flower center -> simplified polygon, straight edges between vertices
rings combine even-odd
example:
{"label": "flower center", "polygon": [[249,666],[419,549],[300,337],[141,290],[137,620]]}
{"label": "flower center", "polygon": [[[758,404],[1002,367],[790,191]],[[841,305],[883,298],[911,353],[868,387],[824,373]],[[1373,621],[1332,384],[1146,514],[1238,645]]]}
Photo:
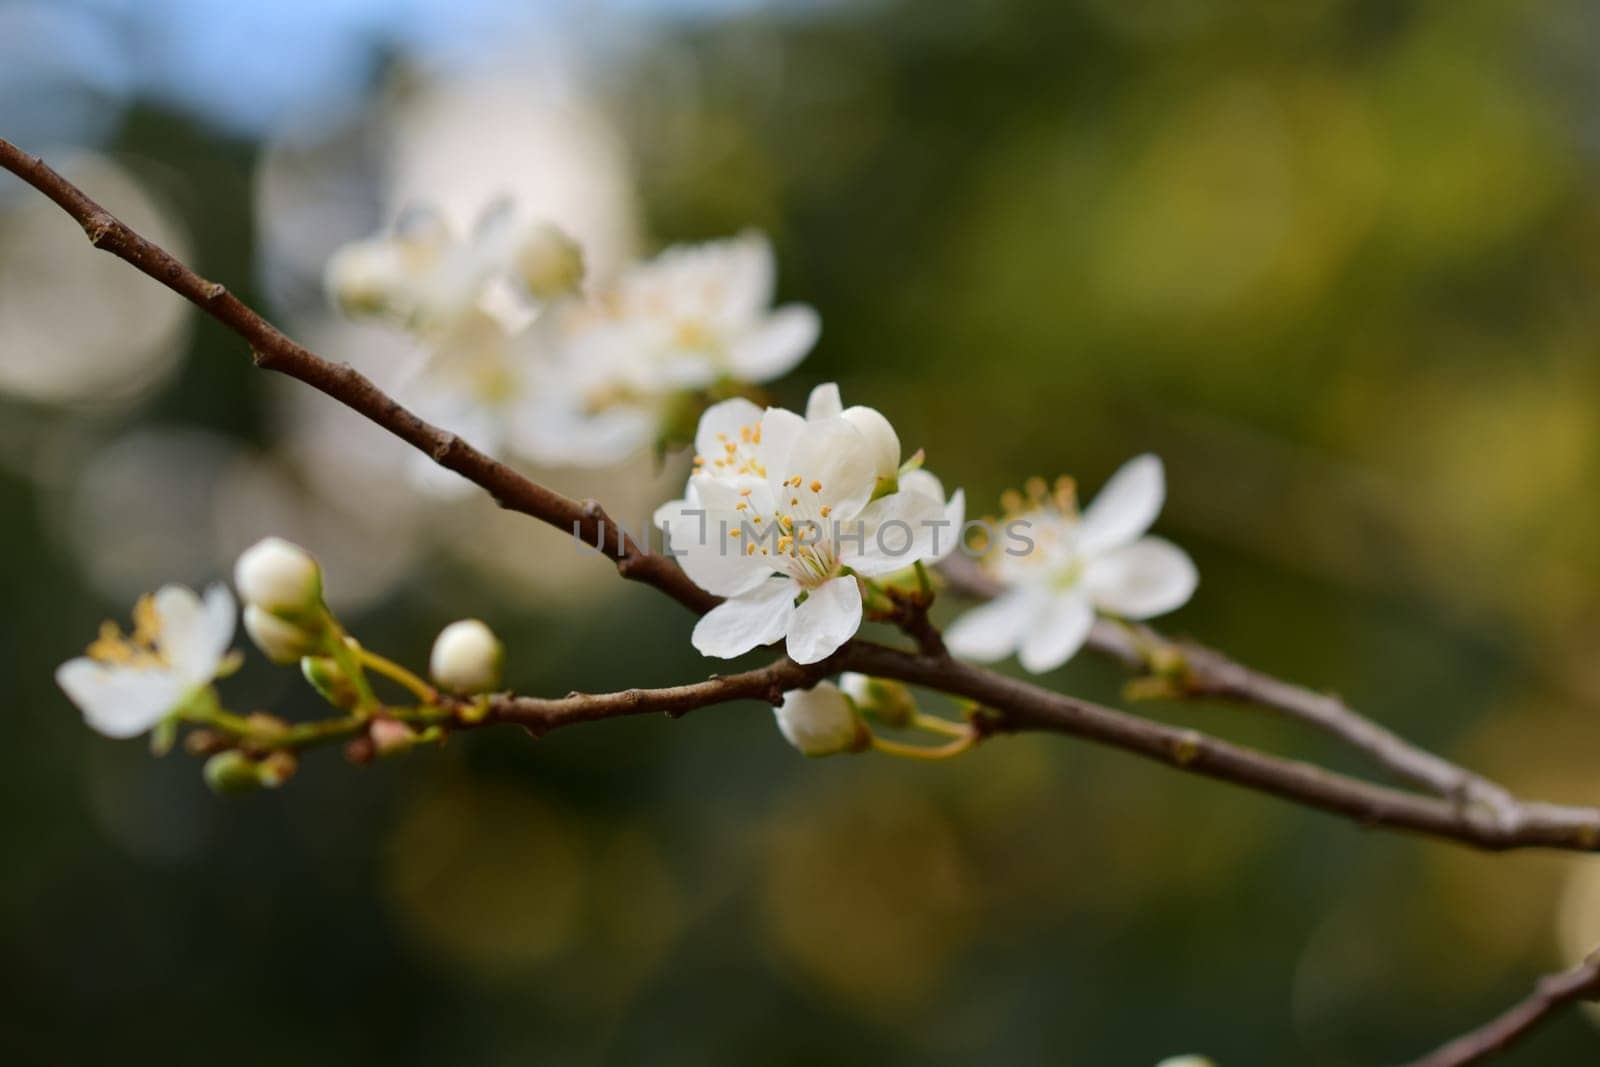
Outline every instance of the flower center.
{"label": "flower center", "polygon": [[87,649],[87,656],[101,663],[145,669],[159,669],[170,665],[160,645],[161,631],[161,620],[152,596],[146,595],[139,599],[133,610],[134,628],[132,634],[124,635],[116,622],[108,620],[102,623],[98,637]]}
{"label": "flower center", "polygon": [[[729,531],[730,537],[742,541],[744,554],[766,557],[774,569],[789,575],[808,588],[813,588],[837,576],[840,569],[831,506],[821,501],[822,481],[797,473],[783,483],[771,511],[765,515],[753,501],[754,489],[742,490],[743,499],[734,506],[740,518],[740,528]],[[757,461],[752,461],[762,476],[766,473]],[[737,456],[741,453],[736,449],[728,455]]]}

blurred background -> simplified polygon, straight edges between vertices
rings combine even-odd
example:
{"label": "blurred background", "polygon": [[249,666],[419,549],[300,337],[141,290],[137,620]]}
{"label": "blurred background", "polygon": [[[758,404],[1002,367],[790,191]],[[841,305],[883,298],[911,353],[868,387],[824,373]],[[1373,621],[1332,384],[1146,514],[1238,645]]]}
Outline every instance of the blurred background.
{"label": "blurred background", "polygon": [[[329,252],[426,198],[461,220],[505,192],[580,235],[599,272],[670,242],[765,228],[780,251],[780,295],[822,312],[821,346],[776,392],[793,406],[820,380],[884,411],[980,515],[1029,474],[1074,473],[1091,492],[1126,457],[1151,448],[1166,458],[1171,500],[1158,529],[1190,549],[1204,576],[1197,598],[1166,625],[1352,702],[1384,723],[1542,799],[1600,804],[1600,194],[1600,13],[1584,2],[982,0],[962,6],[877,2],[376,0],[0,0],[0,134],[44,155],[100,200],[328,356],[378,370],[406,359],[404,335],[330,316],[319,279]],[[10,179],[0,181],[0,657],[9,693],[0,759],[0,1046],[9,1062],[778,1063],[1139,1065],[1202,1050],[1226,1067],[1362,1065],[1400,1060],[1476,1023],[1600,940],[1600,867],[1572,857],[1490,856],[1383,834],[1056,738],[1003,739],[948,765],[797,757],[755,704],[585,727],[537,743],[506,730],[359,770],[323,752],[282,792],[224,801],[205,792],[196,762],[91,734],[50,676],[144,589],[224,577],[237,550],[269,532],[295,537],[321,555],[333,603],[368,644],[417,665],[444,622],[478,614],[508,641],[510,684],[533,694],[701,678],[684,612],[481,500],[423,497],[406,486],[406,449],[309,390],[255,373],[239,342],[127,267],[91,251],[70,219]],[[1222,707],[1144,707],[1144,712],[1348,770],[1361,765],[1292,724]],[[624,470],[539,473],[632,517],[673,494],[683,470],[642,457]],[[234,707],[316,714],[298,678],[253,661],[225,690]],[[1592,1063],[1600,1036],[1573,1013],[1506,1063]],[[1119,698],[1119,673],[1085,658],[1047,681],[1100,700]]]}

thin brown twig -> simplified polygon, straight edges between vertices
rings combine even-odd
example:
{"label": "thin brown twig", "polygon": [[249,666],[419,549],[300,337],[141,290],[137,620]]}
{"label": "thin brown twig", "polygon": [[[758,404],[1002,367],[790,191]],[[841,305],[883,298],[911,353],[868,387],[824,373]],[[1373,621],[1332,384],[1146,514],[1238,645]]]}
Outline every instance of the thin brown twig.
{"label": "thin brown twig", "polygon": [[807,687],[822,679],[831,668],[826,662],[803,667],[784,657],[762,668],[678,686],[652,689],[634,689],[598,694],[572,693],[560,698],[541,698],[503,694],[492,699],[485,723],[515,723],[540,736],[562,726],[638,714],[663,713],[675,718],[702,707],[744,699],[757,699],[776,706],[788,690]]}
{"label": "thin brown twig", "polygon": [[1576,1002],[1600,998],[1600,952],[1596,952],[1572,969],[1542,977],[1529,996],[1486,1024],[1445,1044],[1428,1055],[1410,1063],[1406,1067],[1458,1067],[1481,1062],[1507,1049],[1541,1025],[1562,1009]]}
{"label": "thin brown twig", "polygon": [[[561,725],[659,710],[679,714],[711,703],[756,696],[776,702],[786,689],[813,682],[820,672],[847,667],[968,697],[989,711],[980,721],[986,733],[1041,730],[1089,739],[1212,778],[1238,784],[1375,826],[1413,831],[1486,849],[1545,847],[1591,851],[1600,846],[1600,811],[1497,799],[1488,813],[1463,803],[1477,778],[1387,733],[1355,728],[1369,722],[1346,708],[1307,700],[1308,693],[1222,659],[1185,663],[1194,693],[1248,700],[1310,722],[1366,751],[1395,773],[1456,800],[1452,803],[1378,786],[1089,703],[950,659],[921,634],[921,656],[852,640],[828,663],[803,669],[785,660],[756,671],[664,690],[639,690],[551,699],[503,697],[491,704],[491,717],[545,731]],[[117,219],[38,158],[0,139],[0,164],[51,199],[79,223],[94,246],[116,255],[198,306],[251,344],[257,366],[297,378],[346,405],[488,491],[498,503],[596,543],[625,577],[651,585],[700,614],[718,601],[698,587],[667,557],[653,554],[617,530],[596,503],[576,501],[547,489],[412,413],[346,364],[332,364],[294,342],[219,285],[206,280]],[[1415,1067],[1460,1067],[1500,1050],[1561,1006],[1600,990],[1600,970],[1593,958],[1580,969],[1543,981],[1533,997],[1482,1029],[1452,1043]],[[1128,648],[1102,626],[1091,642],[1101,651],[1127,658]]]}
{"label": "thin brown twig", "polygon": [[1043,731],[1080,737],[1152,759],[1184,771],[1232,783],[1355,820],[1363,826],[1413,832],[1492,851],[1526,848],[1549,848],[1588,852],[1600,848],[1600,810],[1515,801],[1515,818],[1509,821],[1479,808],[1381,786],[1305,763],[1273,756],[1230,743],[1195,730],[1174,727],[1066,695],[957,660],[915,654],[855,641],[840,652],[840,666],[968,698],[989,710],[982,722],[988,733]]}
{"label": "thin brown twig", "polygon": [[[1400,780],[1463,804],[1481,806],[1514,832],[1519,815],[1519,802],[1504,786],[1416,745],[1352,709],[1339,697],[1289,683],[1243,665],[1217,650],[1189,640],[1175,640],[1146,625],[1133,625],[1099,620],[1091,632],[1087,647],[1136,671],[1157,671],[1170,683],[1163,692],[1179,698],[1220,699],[1271,710],[1308,725],[1345,743]],[[976,599],[990,599],[999,589],[970,559],[952,557],[942,565],[947,582],[963,594]]]}

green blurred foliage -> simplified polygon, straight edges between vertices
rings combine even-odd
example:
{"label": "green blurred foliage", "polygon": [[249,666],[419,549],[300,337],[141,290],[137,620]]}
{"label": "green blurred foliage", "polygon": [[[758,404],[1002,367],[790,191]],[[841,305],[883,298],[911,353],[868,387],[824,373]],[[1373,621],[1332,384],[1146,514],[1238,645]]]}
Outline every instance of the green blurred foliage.
{"label": "green blurred foliage", "polygon": [[[757,16],[682,30],[619,77],[615,103],[636,156],[653,232],[672,241],[765,226],[781,248],[783,293],[822,310],[821,348],[778,393],[797,404],[812,383],[837,377],[851,401],[878,405],[980,513],[1029,474],[1074,473],[1090,491],[1126,456],[1152,449],[1166,458],[1172,499],[1160,529],[1191,548],[1204,576],[1199,596],[1172,623],[1271,671],[1341,692],[1380,721],[1546,799],[1598,802],[1600,643],[1600,329],[1594,12],[1585,4],[992,0],[842,8],[806,19]],[[0,1046],[14,1063],[127,1058],[178,1063],[1002,1063],[1142,1064],[1193,1049],[1228,1065],[1338,1066],[1399,1060],[1483,1018],[1558,960],[1552,916],[1575,861],[1537,856],[1482,857],[1389,836],[1068,742],[1006,738],[948,766],[796,758],[756,705],[582,728],[540,742],[496,732],[361,771],[317,757],[286,790],[222,803],[204,792],[196,766],[90,735],[51,684],[49,671],[122,606],[98,602],[42,519],[49,496],[9,474],[0,483],[1,658],[12,689],[0,794],[12,814],[0,832]],[[585,613],[506,612],[491,590],[441,563],[353,625],[367,643],[418,664],[440,624],[470,613],[492,620],[511,650],[508,682],[532,693],[664,683],[703,675],[681,611],[632,589]],[[153,110],[134,111],[113,147],[160,172],[210,272],[251,298],[251,145]],[[231,337],[200,323],[182,377],[136,415],[264,442],[263,385]],[[1187,707],[1143,710],[1290,755],[1358,768],[1329,743],[1255,712]],[[1507,1063],[1588,1063],[1599,1039],[1574,1015]],[[313,706],[282,676],[254,663],[237,682],[238,699],[308,715]],[[1119,675],[1085,661],[1046,681],[1114,701]],[[668,46],[698,79],[694,108],[665,113]]]}

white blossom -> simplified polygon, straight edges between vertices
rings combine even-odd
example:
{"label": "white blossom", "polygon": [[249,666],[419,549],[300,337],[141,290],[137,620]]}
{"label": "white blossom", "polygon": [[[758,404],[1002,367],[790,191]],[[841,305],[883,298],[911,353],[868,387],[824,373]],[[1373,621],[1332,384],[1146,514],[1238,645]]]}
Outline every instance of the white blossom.
{"label": "white blossom", "polygon": [[777,725],[787,741],[806,756],[815,757],[861,750],[868,740],[868,734],[852,703],[835,684],[824,681],[808,690],[792,690],[786,694],[781,705],[774,709]]}
{"label": "white blossom", "polygon": [[443,330],[482,301],[490,282],[507,269],[518,245],[509,205],[499,201],[488,208],[470,234],[457,235],[438,211],[422,205],[402,214],[393,232],[345,245],[331,257],[325,271],[325,283],[332,301],[351,316],[384,316],[422,330]]}
{"label": "white blossom", "polygon": [[542,300],[571,296],[579,292],[585,273],[584,260],[580,246],[560,229],[548,223],[537,223],[527,229],[516,243],[513,253],[513,275],[532,298]]}
{"label": "white blossom", "polygon": [[498,687],[504,656],[503,646],[487,625],[478,619],[467,619],[452,623],[444,628],[436,638],[430,654],[430,673],[434,681],[444,688],[460,694],[486,693]]}
{"label": "white blossom", "polygon": [[204,601],[191,590],[179,585],[164,586],[153,595],[141,598],[134,608],[134,631],[126,635],[113,623],[107,622],[84,656],[69,661],[56,670],[56,683],[81,710],[89,726],[110,737],[125,738],[149,731],[218,675],[234,635],[236,606],[226,586],[215,584],[206,589]]}
{"label": "white blossom", "polygon": [[1156,1065],[1156,1067],[1215,1067],[1214,1061],[1206,1057],[1194,1055],[1184,1055],[1165,1059]]}
{"label": "white blossom", "polygon": [[811,350],[821,329],[815,310],[796,303],[773,309],[776,269],[772,248],[765,236],[751,230],[735,238],[671,247],[655,258],[626,268],[610,285],[597,292],[589,307],[595,315],[586,344],[591,350],[614,345],[632,354],[642,379],[653,379],[657,388],[701,388],[724,378],[747,383],[765,383],[790,371]]}
{"label": "white blossom", "polygon": [[998,536],[984,560],[988,571],[1004,588],[993,601],[962,616],[946,633],[947,644],[956,655],[986,663],[1016,653],[1025,669],[1037,673],[1054,669],[1072,657],[1086,640],[1097,612],[1128,619],[1145,619],[1177,609],[1189,600],[1199,580],[1194,564],[1183,550],[1161,538],[1144,535],[1160,511],[1165,494],[1163,469],[1158,457],[1144,454],[1123,466],[1079,517],[1067,491],[1052,499],[1037,490],[1028,505],[1009,517],[1008,534]]}
{"label": "white blossom", "polygon": [[799,663],[815,663],[831,654],[860,628],[863,605],[856,577],[882,577],[934,556],[934,540],[947,531],[943,501],[918,492],[896,491],[876,498],[878,461],[874,448],[852,422],[837,414],[808,419],[781,408],[762,410],[749,401],[734,398],[705,411],[696,436],[696,467],[683,498],[659,509],[656,518],[685,571],[699,586],[728,599],[701,618],[693,633],[694,646],[706,655],[728,658],[785,638],[789,655]]}

